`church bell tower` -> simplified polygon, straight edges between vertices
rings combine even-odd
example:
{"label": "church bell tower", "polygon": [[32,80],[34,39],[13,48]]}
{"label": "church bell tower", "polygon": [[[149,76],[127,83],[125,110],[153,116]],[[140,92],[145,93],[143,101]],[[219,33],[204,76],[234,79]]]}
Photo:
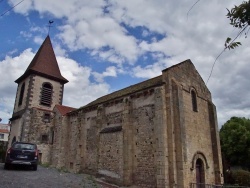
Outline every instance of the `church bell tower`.
{"label": "church bell tower", "polygon": [[16,141],[21,141],[32,142],[38,144],[43,144],[41,143],[49,144],[53,138],[53,133],[51,133],[51,126],[52,128],[51,119],[53,116],[53,110],[54,106],[58,104],[62,105],[64,86],[64,84],[68,82],[61,74],[55,55],[49,35],[48,35],[42,44],[31,62],[24,73],[15,81],[18,85],[17,89],[15,102],[14,107],[13,114],[10,120],[11,122],[11,130],[9,138],[9,146]]}

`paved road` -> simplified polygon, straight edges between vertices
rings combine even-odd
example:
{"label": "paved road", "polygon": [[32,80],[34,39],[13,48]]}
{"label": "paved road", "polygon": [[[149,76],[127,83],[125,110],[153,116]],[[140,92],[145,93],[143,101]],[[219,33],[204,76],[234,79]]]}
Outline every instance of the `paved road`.
{"label": "paved road", "polygon": [[46,168],[38,165],[38,171],[33,171],[27,168],[14,168],[10,170],[3,170],[4,163],[0,163],[0,188],[113,188],[116,186],[106,185],[102,184],[101,182],[97,182],[93,177],[85,174],[77,174],[61,172],[59,170],[52,168]]}

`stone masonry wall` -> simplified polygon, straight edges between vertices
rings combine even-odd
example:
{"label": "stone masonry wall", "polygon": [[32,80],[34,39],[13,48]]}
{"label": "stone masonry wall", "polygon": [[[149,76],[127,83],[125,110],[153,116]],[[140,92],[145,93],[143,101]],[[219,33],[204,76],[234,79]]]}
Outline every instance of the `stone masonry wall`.
{"label": "stone masonry wall", "polygon": [[54,133],[54,138],[52,147],[51,152],[51,158],[50,165],[51,163],[53,167],[57,167],[60,168],[60,156],[62,145],[62,141],[63,137],[62,132],[62,119],[60,115],[57,111],[55,111],[54,118],[54,125],[53,129]]}
{"label": "stone masonry wall", "polygon": [[[53,153],[54,155],[52,156],[58,155],[57,157],[58,159],[57,164],[55,164],[57,168],[64,170],[67,169],[67,165],[68,163],[67,159],[68,149],[68,136],[69,138],[68,132],[70,131],[69,126],[69,121],[67,116],[62,116],[64,117],[58,118],[56,120],[54,129],[56,130],[55,140],[56,139],[55,143],[57,146],[55,147],[58,147],[59,153]],[[54,165],[53,163],[52,165]]]}
{"label": "stone masonry wall", "polygon": [[[188,174],[187,174],[189,178],[187,178],[189,182],[196,182],[195,169],[193,170],[187,170],[191,168],[192,160],[194,156],[197,152],[202,152],[205,156],[208,163],[209,168],[205,168],[205,183],[213,183],[214,181],[214,172],[213,155],[211,139],[209,121],[208,112],[207,101],[203,100],[204,99],[197,98],[198,110],[198,112],[194,112],[192,109],[192,104],[191,97],[190,93],[184,92],[184,99],[186,103],[185,106],[186,128],[187,138],[187,155],[188,161],[186,167]],[[205,159],[202,159],[205,166]]]}
{"label": "stone masonry wall", "polygon": [[96,124],[96,117],[92,117],[92,118],[88,120],[91,121],[91,126],[86,130],[86,161],[85,170],[90,173],[92,174],[96,174],[98,169],[98,158],[99,134],[99,130]]}
{"label": "stone masonry wall", "polygon": [[100,136],[100,143],[98,167],[98,173],[102,175],[110,177],[114,179],[122,179],[123,177],[123,136],[122,131],[118,131],[118,132],[105,133],[101,133]]}
{"label": "stone masonry wall", "polygon": [[154,132],[155,128],[154,120],[155,112],[154,105],[147,106],[141,107],[137,109],[133,109],[133,120],[134,118],[133,124],[135,131],[134,139],[135,149],[135,161],[134,168],[135,168],[133,176],[134,183],[140,187],[155,187],[156,183],[156,177],[155,175],[156,171],[155,156],[156,154],[155,149],[155,145],[156,141]]}
{"label": "stone masonry wall", "polygon": [[[174,144],[176,148],[182,148],[182,150],[179,150],[182,154],[177,154],[178,153],[178,149],[172,154],[176,155],[176,164],[177,174],[183,171],[183,178],[179,179],[180,175],[176,175],[176,183],[184,187],[188,187],[190,182],[196,182],[196,175],[195,164],[198,157],[202,160],[204,165],[205,183],[215,183],[214,159],[213,156],[214,153],[220,153],[219,149],[213,150],[210,126],[211,123],[209,119],[208,102],[211,101],[211,95],[202,79],[191,63],[190,63],[176,65],[169,71],[164,72],[163,75],[167,82],[171,84],[171,90],[167,90],[167,94],[171,92],[169,102],[172,109],[169,113],[175,115],[171,117],[175,126],[180,122],[180,129],[176,129],[174,134],[175,142]],[[198,111],[193,110],[191,93],[192,89],[196,93],[197,105]],[[212,140],[215,142],[219,142],[219,140]],[[180,184],[181,179],[184,181]],[[184,164],[179,166],[180,163]],[[177,156],[183,156],[180,158]]]}
{"label": "stone masonry wall", "polygon": [[[196,178],[195,163],[198,158],[202,160],[204,165],[205,179],[205,183],[214,183],[220,168],[220,154],[218,150],[219,145],[217,136],[212,136],[216,131],[216,119],[211,101],[211,95],[192,63],[187,62],[172,67],[163,71],[162,79],[164,83],[156,86],[124,95],[117,98],[99,103],[94,102],[89,105],[69,114],[68,116],[62,118],[61,128],[56,128],[56,147],[60,154],[53,154],[52,161],[58,158],[58,166],[63,167],[74,172],[83,171],[83,172],[101,176],[110,181],[128,186],[135,185],[138,187],[149,188],[179,187],[188,188],[191,182],[196,182]],[[193,89],[196,93],[198,110],[193,112],[191,92]],[[214,143],[217,143],[215,148]]]}
{"label": "stone masonry wall", "polygon": [[76,172],[75,173],[80,171],[80,162],[78,153],[80,134],[80,123],[77,114],[72,114],[69,119],[68,130],[69,130],[68,133],[67,144],[65,148],[66,154],[66,161],[65,161],[67,169],[72,172]]}
{"label": "stone masonry wall", "polygon": [[[28,139],[26,141],[34,143],[38,145],[40,161],[42,163],[50,163],[51,159],[50,160],[51,154],[51,150],[53,139],[53,119],[51,118],[49,122],[45,122],[44,119],[44,114],[50,114],[51,117],[53,117],[53,113],[50,111],[43,110],[35,108],[32,108],[30,112],[30,116],[33,118],[30,118],[30,122],[28,126],[26,124],[25,128],[29,131],[24,133],[28,134],[23,137]],[[26,123],[28,122],[27,120]]]}

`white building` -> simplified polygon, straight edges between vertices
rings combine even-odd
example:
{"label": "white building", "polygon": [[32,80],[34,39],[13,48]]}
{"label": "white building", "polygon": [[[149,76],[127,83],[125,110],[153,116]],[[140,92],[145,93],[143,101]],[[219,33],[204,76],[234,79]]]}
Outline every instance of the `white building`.
{"label": "white building", "polygon": [[0,122],[0,141],[8,142],[8,138],[10,130],[10,128],[9,124],[1,124]]}

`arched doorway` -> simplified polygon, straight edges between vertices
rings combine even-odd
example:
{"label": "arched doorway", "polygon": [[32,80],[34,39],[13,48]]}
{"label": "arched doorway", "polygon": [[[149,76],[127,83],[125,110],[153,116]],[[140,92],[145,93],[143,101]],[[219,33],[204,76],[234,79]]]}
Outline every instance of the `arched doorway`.
{"label": "arched doorway", "polygon": [[196,161],[196,178],[197,188],[204,188],[205,186],[205,177],[204,164],[203,162],[199,157]]}

